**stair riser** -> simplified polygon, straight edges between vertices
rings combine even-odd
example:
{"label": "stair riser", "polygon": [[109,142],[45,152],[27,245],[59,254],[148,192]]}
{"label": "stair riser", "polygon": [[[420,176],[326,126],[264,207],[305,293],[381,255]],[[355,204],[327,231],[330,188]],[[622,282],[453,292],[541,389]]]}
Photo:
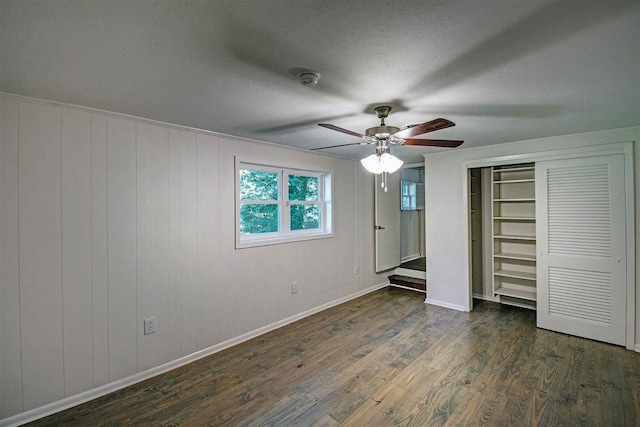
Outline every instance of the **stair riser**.
{"label": "stair riser", "polygon": [[396,268],[394,272],[394,274],[399,275],[416,278],[419,279],[426,279],[426,272],[424,271],[413,270],[401,268]]}

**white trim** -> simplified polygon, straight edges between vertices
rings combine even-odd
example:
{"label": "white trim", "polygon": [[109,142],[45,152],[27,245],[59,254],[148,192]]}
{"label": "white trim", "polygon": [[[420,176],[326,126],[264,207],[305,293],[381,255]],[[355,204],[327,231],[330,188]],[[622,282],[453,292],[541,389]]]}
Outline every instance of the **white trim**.
{"label": "white trim", "polygon": [[19,426],[59,412],[119,390],[198,360],[259,336],[317,313],[389,286],[388,281],[313,308],[228,340],[167,363],[95,388],[4,419],[0,421],[0,427],[10,427]]}
{"label": "white trim", "polygon": [[[469,153],[476,151],[483,151],[492,146],[499,146],[505,148],[525,143],[533,145],[540,145],[546,142],[555,143],[579,142],[587,144],[577,148],[586,148],[589,146],[595,146],[605,138],[609,140],[616,139],[619,141],[635,141],[640,130],[640,126],[633,126],[624,128],[613,129],[572,134],[568,134],[550,137],[525,140],[513,141],[503,143],[483,145],[483,146],[464,148],[457,148],[456,151],[462,151]],[[430,157],[447,155],[451,152],[445,150],[439,152],[427,154],[423,154],[424,158]],[[505,157],[518,158],[522,154],[517,154]],[[512,163],[526,163],[526,161],[516,161]],[[547,153],[552,150],[547,151],[540,151],[536,153]],[[591,143],[597,143],[594,145],[588,145]]]}
{"label": "white trim", "polygon": [[640,344],[635,344],[635,349],[634,347],[635,352],[636,352],[640,353]]}
{"label": "white trim", "polygon": [[[328,238],[334,237],[333,230],[333,170],[326,170],[320,171],[301,168],[297,165],[285,166],[242,158],[234,155],[235,195],[235,250],[286,243]],[[279,231],[270,233],[264,233],[260,235],[241,235],[240,230],[240,212],[242,204],[277,204],[280,210],[279,219]],[[241,200],[239,196],[240,192],[240,170],[255,170],[278,174],[278,200],[259,200],[255,201]],[[286,186],[288,176],[298,174],[302,176],[309,176],[318,178],[320,184],[318,201],[289,201]],[[320,209],[321,227],[317,229],[301,230],[290,230],[290,218],[289,207],[291,203],[296,204],[311,204],[318,205]]]}
{"label": "white trim", "polygon": [[442,307],[459,311],[468,312],[470,311],[466,309],[465,308],[465,307],[461,305],[453,304],[447,302],[426,298],[425,300],[425,304],[429,304],[438,306]]}
{"label": "white trim", "polygon": [[637,308],[636,304],[636,228],[635,223],[636,219],[635,208],[635,174],[638,173],[635,168],[634,143],[628,143],[624,150],[625,201],[626,211],[626,240],[627,272],[626,313],[627,317],[626,322],[626,348],[632,350],[635,343],[636,325],[635,321]]}
{"label": "white trim", "polygon": [[389,286],[402,289],[413,291],[420,293],[425,294],[426,292],[419,289],[409,287],[390,283],[390,285]]}

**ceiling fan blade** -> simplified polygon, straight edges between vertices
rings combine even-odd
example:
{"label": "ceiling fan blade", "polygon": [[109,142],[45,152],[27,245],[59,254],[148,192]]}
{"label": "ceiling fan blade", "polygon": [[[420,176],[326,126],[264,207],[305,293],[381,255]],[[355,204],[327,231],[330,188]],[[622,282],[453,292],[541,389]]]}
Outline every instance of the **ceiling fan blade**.
{"label": "ceiling fan blade", "polygon": [[455,126],[455,123],[443,118],[438,118],[433,120],[413,126],[395,133],[394,136],[404,139],[409,138],[426,133],[431,132],[450,127]]}
{"label": "ceiling fan blade", "polygon": [[465,141],[457,140],[446,140],[424,139],[406,139],[401,145],[417,146],[421,146],[442,147],[454,148],[459,146]]}
{"label": "ceiling fan blade", "polygon": [[343,133],[360,138],[367,139],[365,135],[352,131],[330,124],[319,124],[317,125],[325,128]]}
{"label": "ceiling fan blade", "polygon": [[336,145],[323,147],[316,148],[312,148],[310,149],[311,151],[327,149],[340,147],[356,145],[368,145],[372,143],[366,142],[355,142],[357,143],[352,143]]}

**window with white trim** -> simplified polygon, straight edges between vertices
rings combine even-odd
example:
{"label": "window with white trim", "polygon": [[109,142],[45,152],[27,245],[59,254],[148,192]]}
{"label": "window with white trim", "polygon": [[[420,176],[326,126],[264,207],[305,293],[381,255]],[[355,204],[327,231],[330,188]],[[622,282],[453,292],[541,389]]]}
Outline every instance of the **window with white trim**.
{"label": "window with white trim", "polygon": [[236,244],[238,248],[326,237],[332,236],[331,222],[331,174],[326,172],[277,167],[237,161],[236,185],[236,195],[237,203],[236,226]]}

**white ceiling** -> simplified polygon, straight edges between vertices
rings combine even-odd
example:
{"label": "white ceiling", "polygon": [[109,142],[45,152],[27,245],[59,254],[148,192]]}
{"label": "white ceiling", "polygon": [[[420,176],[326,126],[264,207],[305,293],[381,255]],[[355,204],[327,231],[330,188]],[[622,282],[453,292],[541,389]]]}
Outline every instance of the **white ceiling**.
{"label": "white ceiling", "polygon": [[[326,122],[359,132],[379,123],[371,107],[389,103],[395,108],[386,123],[400,127],[442,117],[456,122],[456,127],[424,135],[433,138],[466,140],[461,148],[567,134],[640,125],[640,0],[466,0],[348,1],[344,0],[70,1],[0,0],[0,91],[92,107],[281,144],[307,148],[358,142],[357,138],[318,127],[316,123]],[[398,147],[391,151],[406,161],[415,162],[440,148]],[[303,87],[294,75],[298,67],[322,73],[317,87]],[[324,152],[352,157],[364,157],[374,151],[369,145],[331,149]]]}

